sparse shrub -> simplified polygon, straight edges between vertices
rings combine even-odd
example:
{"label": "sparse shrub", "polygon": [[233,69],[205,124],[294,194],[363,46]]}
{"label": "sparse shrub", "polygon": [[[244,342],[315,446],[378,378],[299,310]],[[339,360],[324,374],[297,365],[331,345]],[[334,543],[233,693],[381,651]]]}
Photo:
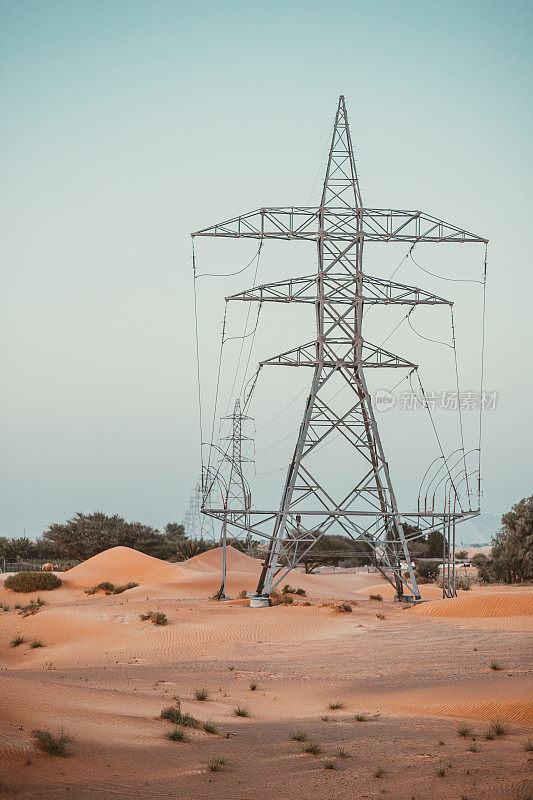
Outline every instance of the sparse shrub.
{"label": "sparse shrub", "polygon": [[303,752],[307,754],[316,755],[320,754],[322,751],[320,746],[317,741],[310,741],[305,744],[303,748]]}
{"label": "sparse shrub", "polygon": [[10,610],[10,606],[6,604],[2,603],[1,605],[0,603],[0,608],[5,612],[9,612]]}
{"label": "sparse shrub", "polygon": [[377,612],[376,617],[381,620],[385,620],[386,618],[385,614],[383,613],[378,613]]}
{"label": "sparse shrub", "polygon": [[166,616],[163,612],[148,611],[150,612],[141,613],[139,616],[142,621],[148,620],[157,625],[165,625],[169,622]]}
{"label": "sparse shrub", "polygon": [[43,642],[40,640],[34,639],[30,644],[30,646],[32,649],[41,648],[44,646]]}
{"label": "sparse shrub", "polygon": [[164,736],[172,741],[181,742],[188,741],[188,737],[186,731],[181,727],[176,726],[171,730],[165,732]]}
{"label": "sparse shrub", "polygon": [[207,762],[208,769],[212,772],[216,772],[221,770],[225,766],[229,763],[227,762],[226,758],[222,757],[216,757]]}
{"label": "sparse shrub", "polygon": [[294,592],[297,591],[288,584],[285,584],[282,590],[283,595],[284,594],[296,593]]}
{"label": "sparse shrub", "polygon": [[353,609],[352,610],[352,605],[346,602],[342,602],[336,606],[336,610],[341,613],[351,613]]}
{"label": "sparse shrub", "polygon": [[205,689],[197,689],[195,692],[195,696],[196,700],[203,702],[207,701],[208,699],[208,691]]}
{"label": "sparse shrub", "polygon": [[294,603],[294,598],[287,594],[283,594],[279,595],[273,591],[270,596],[271,600],[271,604],[274,606],[282,604],[283,605],[289,605]]}
{"label": "sparse shrub", "polygon": [[496,660],[492,660],[489,665],[490,669],[494,671],[500,671],[504,669],[502,665]]}
{"label": "sparse shrub", "polygon": [[489,728],[485,733],[484,738],[487,740],[491,741],[495,739],[496,737],[495,733]]}
{"label": "sparse shrub", "polygon": [[471,589],[473,581],[471,577],[462,575],[456,575],[455,581],[456,589],[466,591],[472,590]]}
{"label": "sparse shrub", "polygon": [[474,743],[468,747],[468,751],[473,752],[478,752],[478,748],[476,744]]}
{"label": "sparse shrub", "polygon": [[251,681],[249,685],[249,687],[251,691],[255,691],[257,688],[257,684],[255,681]]}
{"label": "sparse shrub", "polygon": [[334,756],[338,758],[349,758],[353,755],[347,751],[345,751],[345,750],[341,748],[335,752]]}
{"label": "sparse shrub", "polygon": [[374,771],[373,776],[374,778],[378,779],[384,777],[386,774],[386,770],[383,768],[379,767]]}
{"label": "sparse shrub", "polygon": [[36,747],[40,750],[51,755],[56,755],[65,757],[69,755],[67,745],[72,742],[72,738],[63,733],[58,736],[54,736],[51,732],[39,729],[31,731],[35,742]]}
{"label": "sparse shrub", "polygon": [[331,718],[330,719],[329,715],[325,715],[321,716],[321,721],[325,722],[329,722]]}
{"label": "sparse shrub", "polygon": [[119,594],[130,589],[137,587],[139,584],[135,582],[131,581],[133,582],[128,582],[127,584],[120,586],[116,586],[114,589],[113,594]]}
{"label": "sparse shrub", "polygon": [[210,720],[205,721],[201,723],[202,728],[206,733],[213,734],[218,734],[218,727],[214,722]]}
{"label": "sparse shrub", "polygon": [[330,703],[329,702],[328,708],[331,710],[336,710],[344,708],[344,703],[340,701],[334,701]]}
{"label": "sparse shrub", "polygon": [[116,586],[109,581],[104,581],[84,591],[88,595],[93,595],[99,591],[104,591],[106,595],[112,595],[119,594],[125,591],[138,586],[139,584],[132,581],[124,585]]}
{"label": "sparse shrub", "polygon": [[439,746],[444,746],[445,744],[444,740],[439,740],[438,743]]}
{"label": "sparse shrub", "polygon": [[437,776],[442,777],[443,777],[446,775],[446,771],[445,767],[441,766],[436,768],[436,772]]}
{"label": "sparse shrub", "polygon": [[466,738],[472,736],[473,731],[471,727],[465,724],[463,724],[459,726],[458,731],[458,735],[463,737]]}
{"label": "sparse shrub", "polygon": [[42,590],[52,590],[61,586],[62,582],[60,578],[53,573],[49,572],[43,572],[30,571],[26,572],[19,572],[9,576],[4,580],[4,587],[16,592],[25,593]]}
{"label": "sparse shrub", "polygon": [[324,764],[324,769],[330,770],[334,770],[338,769],[338,765],[333,761],[326,761]]}
{"label": "sparse shrub", "polygon": [[431,561],[423,560],[418,560],[416,566],[415,574],[417,581],[421,584],[435,582],[439,575],[439,564]]}
{"label": "sparse shrub", "polygon": [[18,646],[26,641],[24,637],[19,635],[17,636],[11,640],[9,646],[13,648]]}
{"label": "sparse shrub", "polygon": [[508,727],[501,722],[497,721],[493,721],[490,726],[489,730],[496,736],[502,736],[508,734]]}
{"label": "sparse shrub", "polygon": [[299,728],[294,730],[290,733],[290,739],[294,741],[303,742],[308,740],[308,734],[303,728]]}
{"label": "sparse shrub", "polygon": [[234,709],[234,712],[235,716],[242,717],[249,717],[250,713],[248,709],[244,707],[238,706]]}
{"label": "sparse shrub", "polygon": [[360,722],[366,722],[370,720],[370,718],[368,715],[361,713],[357,713],[354,717],[355,721]]}
{"label": "sparse shrub", "polygon": [[533,750],[533,741],[529,738],[527,741],[523,743],[523,750],[527,752],[532,752]]}
{"label": "sparse shrub", "polygon": [[235,668],[234,665],[229,665],[228,667],[229,671],[234,671]]}
{"label": "sparse shrub", "polygon": [[295,593],[296,595],[301,596],[306,596],[306,590],[305,590],[302,588],[298,588]]}
{"label": "sparse shrub", "polygon": [[186,727],[197,727],[197,720],[189,714],[183,714],[179,707],[167,707],[161,711],[160,718],[167,720],[176,725],[180,725]]}
{"label": "sparse shrub", "polygon": [[373,594],[369,594],[369,600],[382,601],[383,601],[383,598],[381,594],[377,593],[371,593]]}

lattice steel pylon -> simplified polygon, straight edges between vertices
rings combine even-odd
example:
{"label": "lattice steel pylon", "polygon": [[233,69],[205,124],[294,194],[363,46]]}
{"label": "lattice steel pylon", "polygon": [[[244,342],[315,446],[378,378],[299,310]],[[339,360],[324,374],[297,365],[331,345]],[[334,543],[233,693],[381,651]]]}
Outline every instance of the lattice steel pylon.
{"label": "lattice steel pylon", "polygon": [[[318,268],[316,274],[258,286],[226,299],[263,302],[294,302],[314,304],[316,311],[316,335],[314,340],[262,362],[260,366],[273,365],[312,368],[311,385],[279,508],[274,510],[204,507],[203,512],[238,528],[269,539],[268,554],[257,586],[257,598],[266,602],[270,592],[326,532],[333,530],[370,545],[385,576],[394,587],[398,598],[421,599],[411,562],[404,522],[425,533],[479,514],[479,509],[437,512],[425,509],[400,514],[364,373],[369,368],[404,368],[415,371],[418,366],[365,340],[362,329],[364,304],[452,304],[447,300],[418,288],[363,274],[363,249],[365,242],[477,242],[486,244],[488,240],[418,211],[372,209],[363,207],[344,99],[341,95],[338,105],[321,200],[318,207],[262,208],[199,231],[194,236],[316,241]],[[350,459],[347,488],[340,490],[338,478],[331,478],[331,464],[325,456],[317,459],[317,451],[335,438],[342,441]]]}

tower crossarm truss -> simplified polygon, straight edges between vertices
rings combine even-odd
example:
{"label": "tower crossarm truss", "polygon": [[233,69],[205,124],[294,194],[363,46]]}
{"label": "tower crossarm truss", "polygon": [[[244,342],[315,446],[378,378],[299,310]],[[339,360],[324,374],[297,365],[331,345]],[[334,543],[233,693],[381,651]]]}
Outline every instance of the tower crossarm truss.
{"label": "tower crossarm truss", "polygon": [[[268,540],[268,549],[256,592],[264,598],[329,530],[366,544],[375,555],[376,565],[395,588],[398,597],[421,598],[407,546],[414,526],[417,537],[442,528],[452,520],[451,513],[424,512],[400,514],[365,375],[367,369],[382,367],[416,369],[417,365],[363,339],[363,310],[365,304],[452,304],[447,300],[419,288],[367,275],[363,272],[363,249],[367,242],[487,243],[487,239],[420,211],[365,208],[362,203],[344,97],[339,98],[321,199],[318,207],[264,207],[195,232],[193,236],[314,241],[317,249],[317,270],[315,274],[257,286],[225,299],[238,301],[311,303],[315,305],[316,335],[311,341],[266,360],[260,364],[313,368],[307,399],[278,509],[263,509],[228,505],[222,509],[205,504],[204,513]],[[342,466],[325,449],[334,441],[345,459]],[[453,522],[476,514],[480,511],[462,510],[453,516]]]}
{"label": "tower crossarm truss", "polygon": [[321,218],[329,236],[341,241],[360,240],[382,242],[488,242],[484,238],[421,211],[335,207],[320,208],[310,207],[271,207],[254,210],[195,232],[192,236],[213,236],[231,238],[273,239],[318,241],[321,234]]}
{"label": "tower crossarm truss", "polygon": [[[227,297],[226,301],[282,302],[317,303],[317,275],[310,275],[261,285]],[[452,305],[451,301],[419,288],[370,276],[363,275],[363,294],[362,299],[365,304],[419,305],[424,304],[432,305],[437,304]],[[353,305],[356,299],[356,284],[352,276],[328,274],[323,279],[323,288],[329,303]]]}

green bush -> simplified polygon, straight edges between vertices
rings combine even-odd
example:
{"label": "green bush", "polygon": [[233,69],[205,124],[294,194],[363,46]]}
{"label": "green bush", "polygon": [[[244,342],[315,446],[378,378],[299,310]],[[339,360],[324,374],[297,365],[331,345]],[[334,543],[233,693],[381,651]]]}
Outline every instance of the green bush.
{"label": "green bush", "polygon": [[116,586],[112,583],[108,581],[104,581],[84,591],[88,595],[92,595],[100,591],[104,591],[106,595],[112,595],[119,594],[125,591],[138,586],[139,584],[132,581],[124,585]]}
{"label": "green bush", "polygon": [[27,571],[29,572],[19,572],[7,577],[4,582],[4,587],[13,591],[23,593],[28,593],[40,590],[52,590],[61,586],[62,582],[60,578],[53,573],[45,572]]}
{"label": "green bush", "polygon": [[51,755],[58,755],[64,757],[68,755],[67,745],[73,740],[63,733],[56,737],[49,731],[37,729],[32,731],[36,746],[38,749]]}

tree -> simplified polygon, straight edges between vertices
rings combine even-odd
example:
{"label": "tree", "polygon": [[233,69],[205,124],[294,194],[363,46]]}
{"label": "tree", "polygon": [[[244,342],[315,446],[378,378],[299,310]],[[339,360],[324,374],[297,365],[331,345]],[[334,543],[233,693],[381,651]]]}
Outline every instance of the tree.
{"label": "tree", "polygon": [[45,539],[55,543],[64,558],[83,560],[111,547],[120,546],[127,546],[157,557],[164,558],[169,556],[169,546],[167,540],[156,529],[138,522],[129,523],[118,515],[108,516],[101,512],[90,514],[77,513],[73,518],[62,524],[52,524],[44,533]]}
{"label": "tree", "polygon": [[490,558],[483,554],[476,554],[472,559],[472,563],[477,567],[479,578],[485,582],[502,581],[506,583],[522,582],[533,579],[533,496],[523,499],[513,506],[511,510],[502,516],[502,529],[492,537],[492,549]]}
{"label": "tree", "polygon": [[521,582],[533,579],[533,496],[523,499],[513,506],[511,510],[502,516],[502,529],[492,538],[492,550],[491,554],[495,572],[506,583]]}

